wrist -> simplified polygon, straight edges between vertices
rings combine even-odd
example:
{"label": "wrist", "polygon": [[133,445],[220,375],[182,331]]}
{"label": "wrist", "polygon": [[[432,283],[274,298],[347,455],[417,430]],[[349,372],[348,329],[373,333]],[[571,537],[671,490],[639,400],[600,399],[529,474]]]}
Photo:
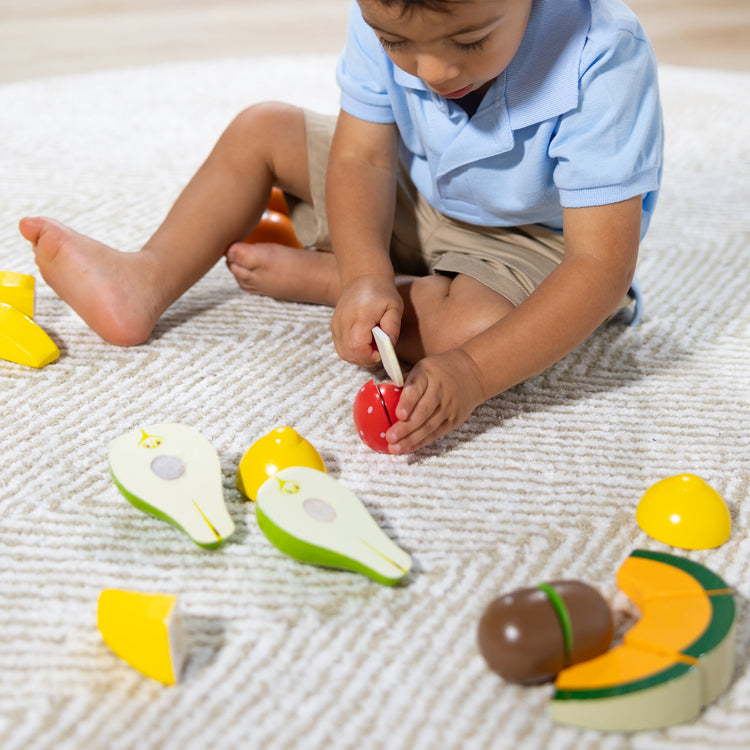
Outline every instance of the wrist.
{"label": "wrist", "polygon": [[463,368],[465,372],[465,382],[468,389],[476,394],[475,399],[477,405],[497,394],[489,386],[488,379],[480,366],[470,352],[462,347],[458,347],[455,351],[462,357]]}
{"label": "wrist", "polygon": [[379,286],[384,284],[395,285],[395,274],[389,263],[387,267],[379,268],[339,268],[339,273],[342,290],[343,289],[354,284],[373,284]]}
{"label": "wrist", "polygon": [[333,248],[337,263],[340,280],[343,286],[359,278],[367,276],[395,279],[395,275],[387,248],[383,249],[377,244],[363,243],[339,242],[333,241]]}

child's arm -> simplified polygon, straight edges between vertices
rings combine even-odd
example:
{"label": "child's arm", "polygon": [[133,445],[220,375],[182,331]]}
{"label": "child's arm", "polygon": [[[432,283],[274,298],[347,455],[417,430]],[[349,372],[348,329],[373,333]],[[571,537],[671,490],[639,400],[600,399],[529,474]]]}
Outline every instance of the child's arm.
{"label": "child's arm", "polygon": [[333,248],[336,256],[341,282],[341,295],[333,314],[331,326],[336,350],[343,359],[362,366],[372,366],[378,362],[378,354],[372,347],[372,328],[378,324],[395,342],[400,331],[403,302],[396,288],[394,272],[389,255],[389,248],[394,216],[398,137],[395,125],[366,122],[341,111],[329,156],[326,185],[326,206]]}
{"label": "child's arm", "polygon": [[417,363],[409,375],[396,413],[399,420],[386,434],[394,453],[412,452],[442,436],[464,421],[479,404],[548,368],[578,346],[614,311],[627,292],[634,272],[638,251],[641,221],[641,200],[639,196],[623,202],[604,206],[564,210],[565,259],[529,298],[507,316],[460,347],[436,356],[427,357]]}

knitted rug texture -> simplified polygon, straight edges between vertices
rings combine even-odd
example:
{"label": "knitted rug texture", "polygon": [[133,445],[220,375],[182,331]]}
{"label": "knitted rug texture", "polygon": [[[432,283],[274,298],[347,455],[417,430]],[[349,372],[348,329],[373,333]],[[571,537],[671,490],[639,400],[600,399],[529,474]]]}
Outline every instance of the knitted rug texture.
{"label": "knitted rug texture", "polygon": [[[646,311],[639,327],[608,325],[550,370],[481,405],[461,428],[413,456],[376,455],[357,438],[351,416],[354,395],[372,374],[339,360],[330,341],[330,309],[256,298],[242,292],[222,262],[166,312],[147,344],[124,350],[103,343],[37,275],[35,319],[60,346],[60,359],[38,371],[0,359],[0,747],[7,750],[243,749],[424,750],[469,748],[588,750],[747,747],[750,742],[750,538],[750,209],[750,75],[663,66],[661,78],[667,133],[663,194],[638,264]],[[249,103],[274,98],[336,113],[335,58],[328,56],[231,59],[123,69],[5,85],[0,91],[0,269],[35,274],[32,252],[16,228],[22,215],[48,214],[123,250],[138,250],[233,116]],[[631,551],[638,548],[682,555],[719,573],[737,593],[737,666],[729,689],[691,723],[653,732],[608,734],[556,725],[546,712],[553,686],[526,688],[506,684],[486,667],[476,645],[476,625],[487,603],[502,592],[557,579],[580,579],[598,588],[614,608],[619,635],[637,616],[615,584],[615,572]],[[357,574],[309,566],[286,557],[268,542],[234,480],[239,460],[254,441],[283,424],[292,426],[319,450],[331,475],[356,493],[388,536],[413,556],[414,569],[401,585],[389,589]],[[204,551],[177,529],[127,503],[110,478],[107,461],[109,443],[128,430],[165,421],[189,424],[210,440],[220,456],[225,500],[237,532],[218,550]],[[187,657],[180,684],[168,688],[135,670],[109,650],[97,628],[97,597],[108,587],[177,594],[185,628]],[[723,496],[731,512],[733,531],[724,546],[704,551],[680,551],[648,537],[635,522],[637,503],[653,482],[684,472],[700,475]]]}

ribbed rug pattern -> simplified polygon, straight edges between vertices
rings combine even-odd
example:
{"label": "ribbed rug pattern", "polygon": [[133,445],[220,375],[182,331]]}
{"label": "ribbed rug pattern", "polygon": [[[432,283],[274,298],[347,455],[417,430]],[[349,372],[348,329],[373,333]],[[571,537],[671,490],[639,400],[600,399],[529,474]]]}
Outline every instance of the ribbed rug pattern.
{"label": "ribbed rug pattern", "polygon": [[[481,406],[460,429],[412,457],[374,454],[357,438],[350,415],[354,394],[372,374],[339,360],[330,341],[328,308],[258,299],[241,292],[222,262],[169,310],[146,345],[125,350],[106,345],[37,277],[36,320],[60,346],[60,359],[38,371],[0,360],[0,673],[0,746],[5,750],[191,750],[201,748],[284,750],[630,749],[745,748],[750,744],[750,539],[750,197],[750,75],[664,67],[661,73],[668,139],[664,187],[638,270],[647,307],[640,327],[606,326],[557,366]],[[21,215],[47,213],[124,250],[135,250],[146,240],[233,115],[252,102],[276,97],[335,113],[334,57],[232,59],[127,69],[25,82],[0,87],[0,269],[35,273],[32,253],[16,228]],[[636,547],[682,554],[711,568],[735,588],[738,608],[737,667],[730,689],[693,722],[654,733],[606,734],[558,726],[545,713],[553,687],[522,688],[505,684],[486,668],[476,646],[476,624],[486,604],[501,592],[563,577],[583,580],[597,587],[614,606],[620,631],[634,617],[614,584],[617,567]],[[403,585],[389,589],[359,575],[302,565],[280,554],[260,532],[253,509],[233,484],[239,460],[256,438],[288,424],[318,447],[331,475],[356,492],[386,533],[413,556],[415,568]],[[106,467],[109,443],[124,432],[158,422],[183,422],[203,432],[220,454],[226,503],[238,530],[224,547],[203,551],[176,529],[128,504],[116,489]],[[178,594],[189,654],[179,686],[166,687],[133,670],[104,644],[96,625],[97,598],[106,587]],[[730,541],[715,550],[683,552],[651,539],[636,525],[635,510],[644,491],[659,479],[684,472],[699,474],[723,495],[732,513]]]}

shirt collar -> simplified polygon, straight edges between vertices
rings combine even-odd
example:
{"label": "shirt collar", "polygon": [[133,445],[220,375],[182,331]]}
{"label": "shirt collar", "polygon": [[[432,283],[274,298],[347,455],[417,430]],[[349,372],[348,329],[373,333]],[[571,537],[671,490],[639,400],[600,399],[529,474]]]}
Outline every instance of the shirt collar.
{"label": "shirt collar", "polygon": [[518,52],[506,71],[506,97],[512,129],[516,130],[557,117],[578,107],[580,60],[591,22],[590,0],[535,0],[526,33]]}

